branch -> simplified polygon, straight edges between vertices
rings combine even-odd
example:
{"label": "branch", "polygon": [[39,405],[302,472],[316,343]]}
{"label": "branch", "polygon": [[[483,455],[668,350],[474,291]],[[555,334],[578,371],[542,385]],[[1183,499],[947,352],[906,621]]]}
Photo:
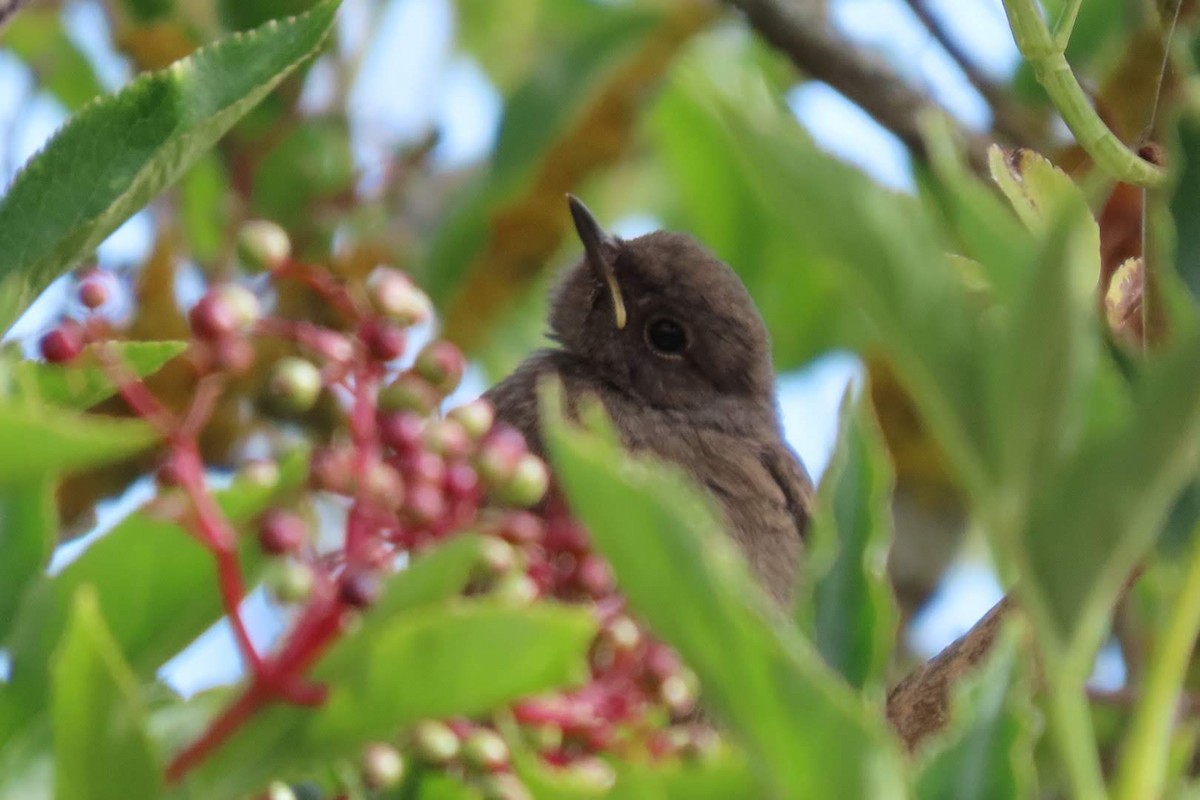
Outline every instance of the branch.
{"label": "branch", "polygon": [[919,667],[892,690],[887,699],[887,718],[909,750],[913,751],[922,740],[942,729],[949,720],[951,691],[959,679],[979,664],[993,644],[1004,620],[1014,606],[1013,601],[1005,597],[965,634],[932,659]]}
{"label": "branch", "polygon": [[[788,56],[797,67],[813,78],[825,82],[863,109],[881,125],[893,133],[919,158],[925,159],[927,154],[919,119],[928,110],[945,111],[924,93],[910,85],[885,62],[873,54],[860,49],[828,27],[817,12],[802,4],[790,4],[781,0],[724,0],[727,4],[740,10],[750,24],[764,40]],[[986,165],[987,140],[959,127],[957,137],[966,144],[971,161],[976,165]]]}
{"label": "branch", "polygon": [[970,83],[984,99],[992,110],[994,128],[1014,144],[1028,146],[1034,145],[1032,132],[1037,129],[1032,115],[1016,103],[1006,89],[986,76],[968,54],[952,36],[939,19],[932,14],[926,0],[905,0],[912,12],[959,68]]}
{"label": "branch", "polygon": [[4,29],[20,8],[25,0],[0,0],[0,32]]}

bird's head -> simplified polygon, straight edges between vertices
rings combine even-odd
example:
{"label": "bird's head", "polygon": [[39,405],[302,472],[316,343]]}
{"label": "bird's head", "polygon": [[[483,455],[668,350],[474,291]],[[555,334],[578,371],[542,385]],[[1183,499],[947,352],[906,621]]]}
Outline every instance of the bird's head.
{"label": "bird's head", "polygon": [[734,271],[688,235],[659,231],[625,241],[605,232],[580,200],[569,195],[570,210],[585,252],[583,259],[568,271],[553,299],[550,320],[551,333],[564,349],[588,362],[604,380],[654,406],[669,408],[693,408],[721,400],[737,399],[772,404],[774,384],[769,337],[753,301]]}

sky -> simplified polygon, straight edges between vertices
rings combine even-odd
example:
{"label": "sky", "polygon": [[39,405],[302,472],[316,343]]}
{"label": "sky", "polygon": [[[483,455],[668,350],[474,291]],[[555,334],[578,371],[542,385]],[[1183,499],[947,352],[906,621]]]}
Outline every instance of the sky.
{"label": "sky", "polygon": [[[443,133],[434,155],[438,164],[451,168],[471,163],[488,153],[499,126],[502,102],[481,68],[453,49],[453,0],[391,0],[374,33],[376,37],[350,95],[358,165],[368,183],[380,162],[380,148],[422,136],[432,123]],[[986,104],[901,0],[830,0],[831,22],[850,39],[880,51],[905,77],[924,89],[969,128],[985,129],[990,121]],[[911,170],[905,148],[861,110],[823,83],[807,82],[787,94],[787,104],[821,147],[899,191],[912,190]],[[860,367],[852,356],[834,353],[797,372],[781,375],[778,384],[781,416],[787,438],[816,478],[823,472],[834,443],[838,407],[848,386],[855,383]],[[909,629],[910,646],[919,653],[930,655],[966,630],[1000,597],[1001,590],[987,565],[974,558],[952,567],[935,598]],[[65,118],[55,101],[36,95],[25,70],[0,48],[0,153],[11,153],[13,163],[0,163],[0,182],[7,184],[17,166],[40,147]],[[987,72],[1002,80],[1015,69],[1018,59],[999,0],[927,0],[930,7]],[[164,669],[164,676],[185,694],[237,678],[238,671],[226,625],[218,625]],[[115,89],[130,79],[128,67],[108,50],[103,16],[93,2],[74,0],[64,10],[71,35],[92,60],[106,88]],[[98,248],[101,264],[115,265],[134,261],[149,245],[151,227],[144,213],[134,217]],[[67,299],[67,281],[59,281],[33,306],[7,337],[30,343]],[[369,34],[365,0],[344,0],[339,31],[343,46],[352,46]],[[261,643],[268,643],[284,622],[259,592],[247,600],[247,614]],[[147,481],[101,510],[99,532],[147,498],[152,489]],[[317,108],[329,90],[329,77],[317,73],[306,88],[305,102]],[[1118,685],[1124,672],[1110,652],[1100,660],[1099,683]],[[613,221],[619,235],[633,236],[654,227],[654,220],[642,217]],[[472,371],[457,397],[466,401],[486,388],[478,371]],[[85,546],[86,541],[56,554],[54,570]]]}

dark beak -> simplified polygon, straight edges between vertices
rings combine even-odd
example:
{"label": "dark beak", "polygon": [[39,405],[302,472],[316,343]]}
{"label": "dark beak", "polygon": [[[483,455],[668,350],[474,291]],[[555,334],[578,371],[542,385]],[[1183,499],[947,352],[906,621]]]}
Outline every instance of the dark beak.
{"label": "dark beak", "polygon": [[609,289],[613,303],[616,327],[620,329],[624,329],[627,319],[627,315],[620,288],[615,276],[614,263],[618,244],[616,239],[604,231],[584,204],[575,196],[567,194],[568,202],[577,233],[585,249],[586,257],[599,278]]}

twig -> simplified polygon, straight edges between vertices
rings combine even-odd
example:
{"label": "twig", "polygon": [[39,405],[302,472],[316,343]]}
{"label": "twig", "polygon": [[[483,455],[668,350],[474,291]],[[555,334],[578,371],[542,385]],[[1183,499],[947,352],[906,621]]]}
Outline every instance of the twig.
{"label": "twig", "polygon": [[23,4],[24,0],[0,0],[0,31],[2,31],[12,19]]}
{"label": "twig", "polygon": [[984,99],[992,110],[994,128],[1014,144],[1032,146],[1034,122],[1031,115],[1019,106],[1005,89],[987,76],[929,8],[926,0],[905,0],[912,12],[942,48],[958,66],[966,78]]}
{"label": "twig", "polygon": [[1009,598],[1005,597],[965,634],[917,669],[891,691],[887,700],[887,717],[909,750],[914,750],[921,741],[943,728],[949,720],[951,689],[963,676],[979,664],[990,650],[1001,628],[1003,621],[1015,606]]}
{"label": "twig", "polygon": [[[919,120],[924,113],[934,109],[946,113],[927,95],[910,85],[886,63],[873,54],[862,50],[832,30],[815,11],[802,4],[797,5],[777,0],[724,0],[727,4],[740,10],[751,25],[763,39],[787,55],[797,67],[813,78],[825,82],[863,109],[881,125],[893,133],[918,157],[924,159],[927,154]],[[985,169],[987,143],[983,138],[959,127],[958,138],[965,143],[972,163]]]}

